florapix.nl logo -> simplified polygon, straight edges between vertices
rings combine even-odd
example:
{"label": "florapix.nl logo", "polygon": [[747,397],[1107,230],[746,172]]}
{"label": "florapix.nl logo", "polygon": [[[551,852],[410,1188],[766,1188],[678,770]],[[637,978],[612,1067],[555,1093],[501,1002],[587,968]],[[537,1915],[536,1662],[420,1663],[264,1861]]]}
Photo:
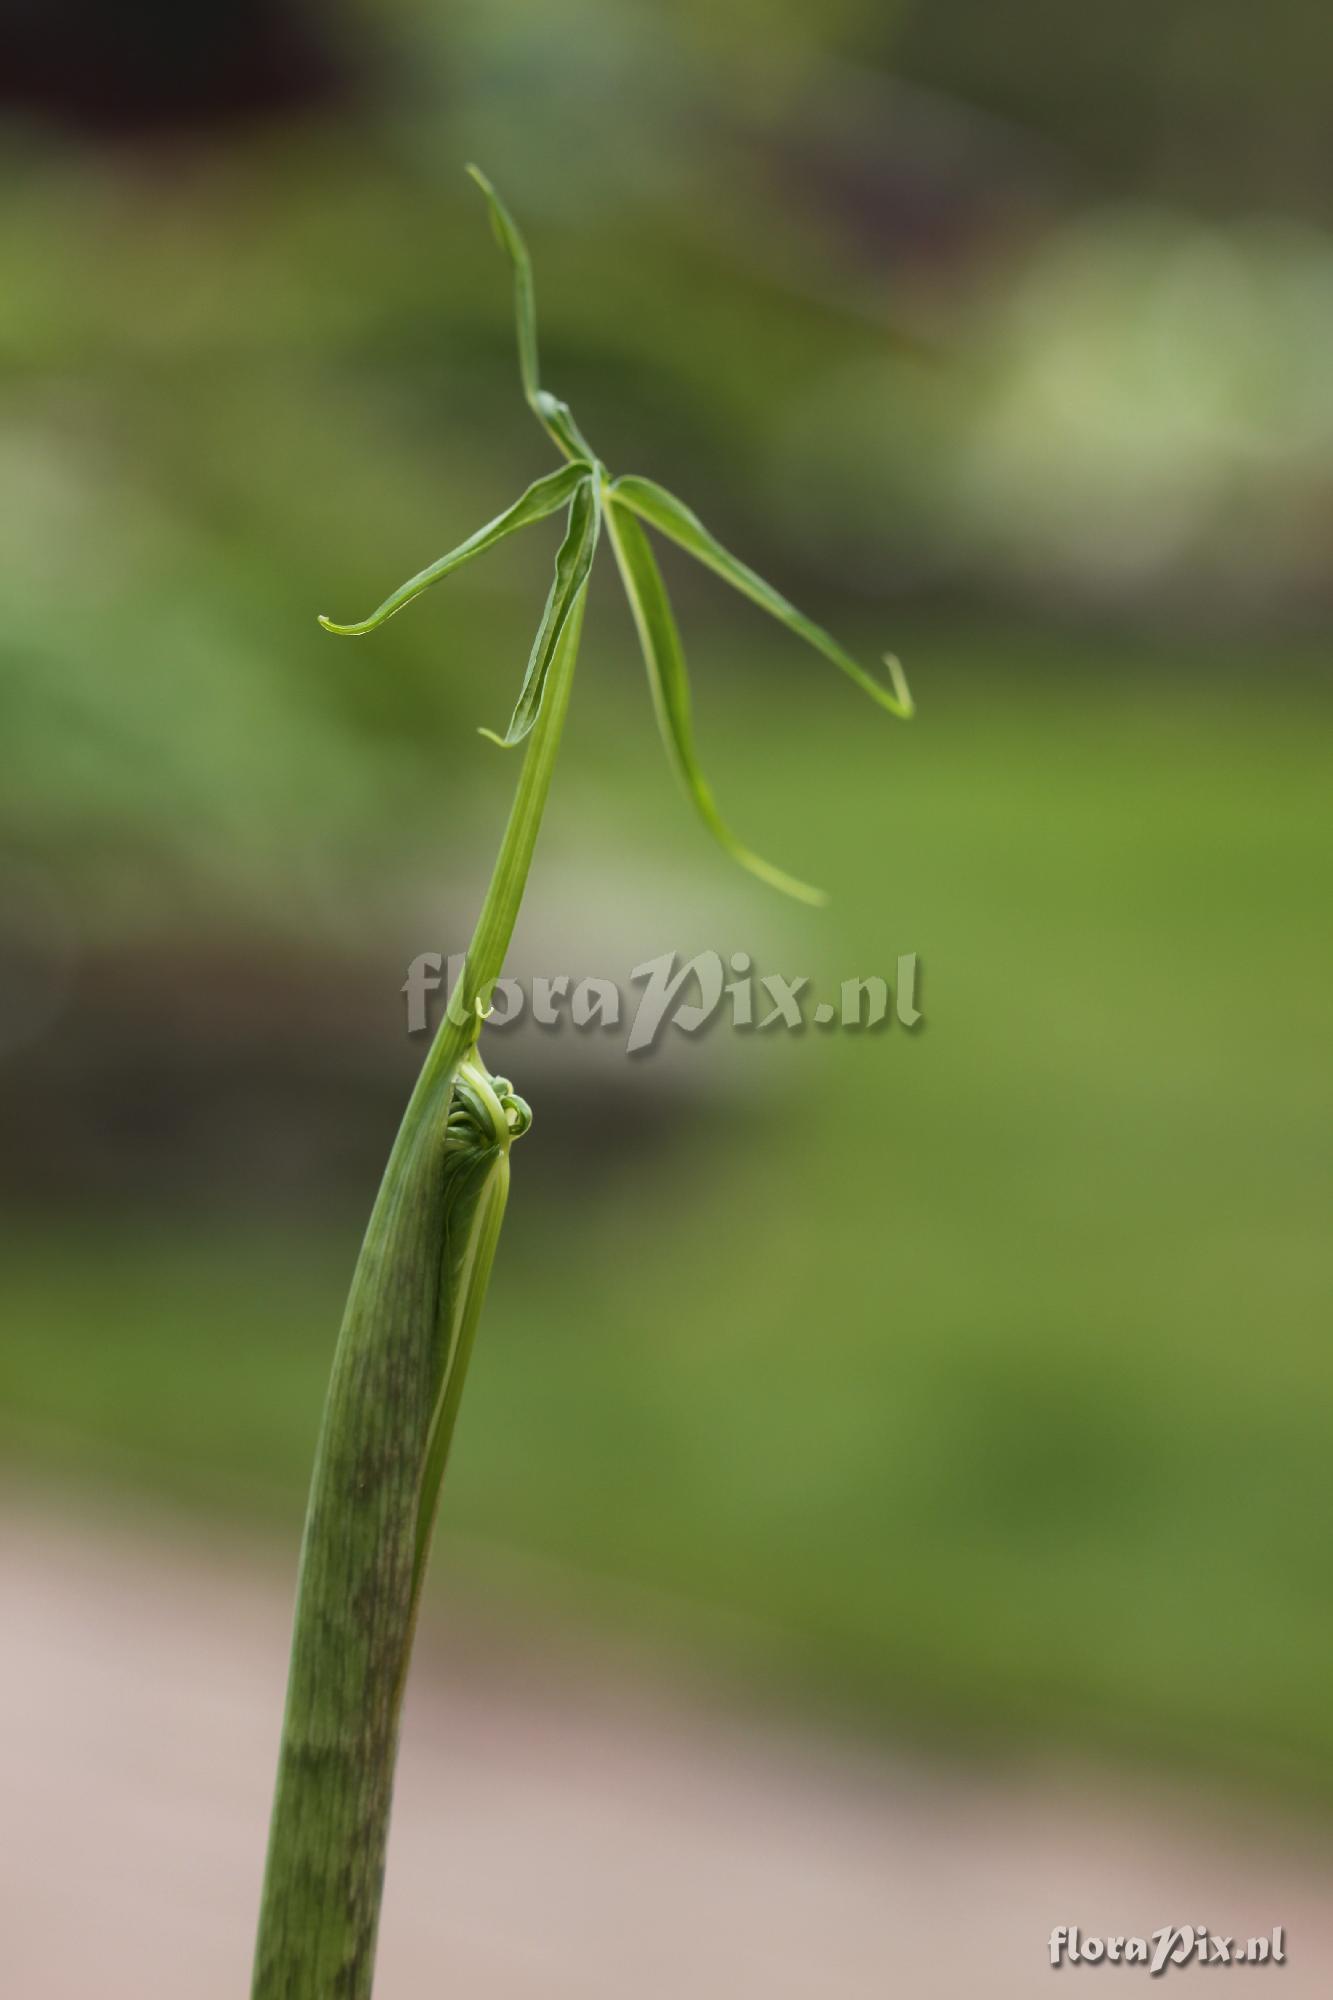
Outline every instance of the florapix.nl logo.
{"label": "florapix.nl logo", "polygon": [[1284,1926],[1274,1926],[1270,1933],[1246,1937],[1211,1932],[1206,1925],[1164,1925],[1146,1937],[1134,1935],[1085,1936],[1077,1927],[1059,1926],[1052,1930],[1048,1945],[1050,1966],[1120,1964],[1141,1966],[1153,1977],[1186,1965],[1285,1964]]}
{"label": "florapix.nl logo", "polygon": [[[626,1054],[642,1054],[658,1046],[668,1026],[689,1036],[715,1024],[743,1034],[820,1030],[881,1031],[894,1021],[909,1031],[922,1025],[921,962],[916,952],[897,955],[894,979],[878,974],[850,976],[839,981],[836,996],[817,994],[809,976],[758,971],[748,951],[721,954],[710,948],[686,958],[671,950],[633,967],[626,983],[602,976],[555,973],[496,978],[476,999],[489,1029],[503,1029],[526,1019],[542,1029],[623,1035]],[[465,955],[423,952],[411,960],[403,986],[409,1035],[427,1032],[439,1007],[462,1026]]]}

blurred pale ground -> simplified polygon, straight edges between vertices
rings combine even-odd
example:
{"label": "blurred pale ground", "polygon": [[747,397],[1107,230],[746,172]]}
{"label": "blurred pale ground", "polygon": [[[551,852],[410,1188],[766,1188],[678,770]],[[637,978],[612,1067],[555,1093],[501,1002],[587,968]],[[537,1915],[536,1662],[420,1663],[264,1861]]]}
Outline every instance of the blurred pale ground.
{"label": "blurred pale ground", "polygon": [[384,1993],[429,1990],[466,1956],[476,1993],[887,1992],[939,1909],[949,1952],[913,1960],[913,1992],[1030,1992],[1052,1923],[1290,1929],[1284,1991],[1328,1991],[1333,1948],[1318,1902],[1333,1791],[1327,1034],[1333,286],[1325,23],[1301,1],[1012,7],[520,6],[101,14],[64,1],[7,21],[0,73],[0,949],[5,1660],[4,1989],[34,2000],[235,1991],[243,1981],[302,1500],[341,1293],[414,1063],[398,989],[413,954],[463,944],[513,773],[473,731],[511,702],[554,547],[541,530],[466,570],[371,641],[333,642],[312,614],[352,615],[505,504],[549,459],[518,397],[505,275],[460,162],[478,156],[529,228],[549,376],[613,466],[652,472],[861,654],[903,653],[921,713],[891,725],[760,615],[668,558],[695,678],[703,761],[741,834],[834,895],[827,912],[783,906],[716,855],[673,790],[610,572],[598,578],[568,737],[514,965],[616,978],[661,951],[737,950],[824,993],[918,951],[926,1023],[913,1034],[709,1034],[630,1061],[616,1038],[495,1034],[491,1050],[535,1103],[446,1497],[432,1641],[416,1678],[386,1924]]}
{"label": "blurred pale ground", "polygon": [[[1333,1952],[1328,1833],[1159,1783],[1150,1789],[1033,1765],[1000,1771],[827,1739],[815,1744],[718,1698],[684,1700],[636,1661],[549,1639],[540,1652],[475,1616],[423,1633],[420,1669],[408,1700],[376,1993],[386,2000],[457,1988],[481,2000],[674,2000],[681,1994],[865,1999],[899,1990],[937,2000],[965,1992],[1028,1997],[1049,1979],[1047,1939],[1076,1916],[1083,1936],[1151,1935],[1161,1924],[1210,1922],[1214,1933],[1269,1937],[1282,1910],[1284,1965],[1228,1966],[1227,1990],[1323,1996]],[[135,1537],[12,1513],[4,1546],[7,1631],[0,1692],[25,1729],[7,1765],[7,1803],[24,1832],[5,1852],[7,1990],[38,2000],[88,1993],[222,2000],[244,1990],[262,1859],[253,1833],[266,1808],[278,1735],[271,1683],[287,1648],[289,1604],[283,1581],[232,1550],[141,1532]]]}

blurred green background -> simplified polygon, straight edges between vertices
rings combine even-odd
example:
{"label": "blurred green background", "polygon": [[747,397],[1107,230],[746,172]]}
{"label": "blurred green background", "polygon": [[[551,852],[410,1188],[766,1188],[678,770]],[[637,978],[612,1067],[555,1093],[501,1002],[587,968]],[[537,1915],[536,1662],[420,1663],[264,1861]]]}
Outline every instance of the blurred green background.
{"label": "blurred green background", "polygon": [[915,1033],[708,1035],[631,1062],[615,1037],[495,1036],[490,1052],[535,1102],[446,1498],[441,1567],[461,1591],[643,1637],[788,1700],[968,1746],[1038,1743],[1191,1764],[1307,1796],[1333,1797],[1328,1176],[1328,645],[1333,589],[1333,237],[1317,9],[1181,0],[1096,14],[1053,5],[550,6],[298,8],[290,0],[213,15],[55,6],[14,22],[0,95],[2,703],[0,1427],[14,1477],[201,1510],[294,1550],[325,1373],[359,1233],[415,1062],[398,987],[417,951],[463,947],[514,773],[473,731],[508,714],[550,568],[554,530],[509,543],[364,643],[327,639],[313,614],[352,617],[504,505],[551,460],[519,397],[506,273],[461,162],[479,158],[525,225],[536,264],[545,372],[613,467],[659,476],[799,603],[870,657],[892,644],[908,663],[920,718],[902,729],[713,580],[666,557],[692,660],[704,762],[741,834],[834,897],[827,912],[785,906],[714,851],[671,784],[610,562],[599,565],[565,750],[514,962],[617,979],[656,952],[739,951],[822,992],[919,952],[925,1022]]}

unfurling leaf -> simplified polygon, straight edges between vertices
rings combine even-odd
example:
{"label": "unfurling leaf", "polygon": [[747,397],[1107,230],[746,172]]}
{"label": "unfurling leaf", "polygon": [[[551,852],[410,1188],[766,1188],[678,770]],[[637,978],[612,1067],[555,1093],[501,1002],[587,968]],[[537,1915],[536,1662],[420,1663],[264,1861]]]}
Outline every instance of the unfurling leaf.
{"label": "unfurling leaf", "polygon": [[569,464],[534,482],[512,507],[396,589],[373,613],[360,622],[342,625],[321,614],[318,621],[326,630],[339,635],[359,636],[375,630],[406,605],[453,570],[517,530],[552,513],[569,501],[588,471],[587,465]]}
{"label": "unfurling leaf", "polygon": [[480,732],[503,748],[512,747],[529,733],[539,713],[547,677],[559,643],[575,605],[588,580],[600,529],[600,498],[596,479],[585,476],[577,486],[570,505],[567,531],[556,558],[555,573],[516,706],[503,738],[488,729]]}
{"label": "unfurling leaf", "polygon": [[754,571],[732,555],[714,538],[690,508],[653,480],[627,474],[614,481],[611,491],[616,500],[665,534],[824,655],[887,711],[905,720],[914,714],[914,705],[900,664],[894,655],[883,655],[892,683],[892,691],[884,687],[825,631],[804,615]]}
{"label": "unfurling leaf", "polygon": [[722,847],[742,866],[767,883],[803,902],[821,904],[825,894],[764,860],[736,838],[719,813],[710,787],[699,766],[694,745],[689,682],[679,634],[663,580],[646,535],[631,511],[616,502],[614,488],[607,510],[608,528],[641,645],[661,733],[671,761],[704,822]]}
{"label": "unfurling leaf", "polygon": [[473,163],[466,170],[487,200],[494,236],[510,261],[514,279],[514,298],[521,380],[526,401],[553,440],[571,459],[594,457],[567,404],[543,389],[540,384],[534,291],[530,259],[524,240],[509,211],[484,173]]}

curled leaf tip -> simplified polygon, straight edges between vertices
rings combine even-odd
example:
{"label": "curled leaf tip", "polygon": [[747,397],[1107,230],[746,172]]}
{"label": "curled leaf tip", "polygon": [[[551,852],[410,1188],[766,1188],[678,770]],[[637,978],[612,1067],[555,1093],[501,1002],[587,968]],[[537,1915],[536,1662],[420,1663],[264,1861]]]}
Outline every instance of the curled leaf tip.
{"label": "curled leaf tip", "polygon": [[808,884],[778,871],[764,870],[759,878],[768,881],[771,886],[793,899],[812,907],[822,908],[829,904],[830,898],[827,892],[817,886]]}
{"label": "curled leaf tip", "polygon": [[894,691],[890,692],[821,627],[801,613],[783,595],[721,545],[692,510],[663,487],[640,475],[622,475],[611,484],[612,500],[671,539],[822,654],[885,710],[905,720],[915,711],[899,662],[885,655]]}
{"label": "curled leaf tip", "polygon": [[531,1126],[533,1114],[530,1105],[515,1090],[509,1079],[494,1075],[491,1080],[491,1087],[500,1105],[510,1139],[524,1136]]}
{"label": "curled leaf tip", "polygon": [[892,683],[898,712],[903,720],[911,719],[917,711],[901,662],[895,654],[885,653],[882,657]]}
{"label": "curled leaf tip", "polygon": [[486,726],[479,724],[477,734],[504,751],[514,747],[513,742]]}
{"label": "curled leaf tip", "polygon": [[734,861],[771,887],[799,901],[817,906],[827,902],[824,892],[766,861],[736,838],[719,811],[711,789],[699,765],[695,749],[689,684],[683,650],[664,582],[644,530],[613,492],[607,515],[612,543],[640,643],[660,730],[668,756],[706,828]]}
{"label": "curled leaf tip", "polygon": [[811,907],[826,907],[830,899],[828,893],[818,886],[807,883],[770,863],[735,839],[728,830],[714,823],[711,828],[722,846],[740,866],[756,878],[787,897]]}
{"label": "curled leaf tip", "polygon": [[324,614],[319,614],[317,621],[322,628],[331,633],[341,636],[360,636],[370,629],[370,621],[347,625],[337,623]]}

